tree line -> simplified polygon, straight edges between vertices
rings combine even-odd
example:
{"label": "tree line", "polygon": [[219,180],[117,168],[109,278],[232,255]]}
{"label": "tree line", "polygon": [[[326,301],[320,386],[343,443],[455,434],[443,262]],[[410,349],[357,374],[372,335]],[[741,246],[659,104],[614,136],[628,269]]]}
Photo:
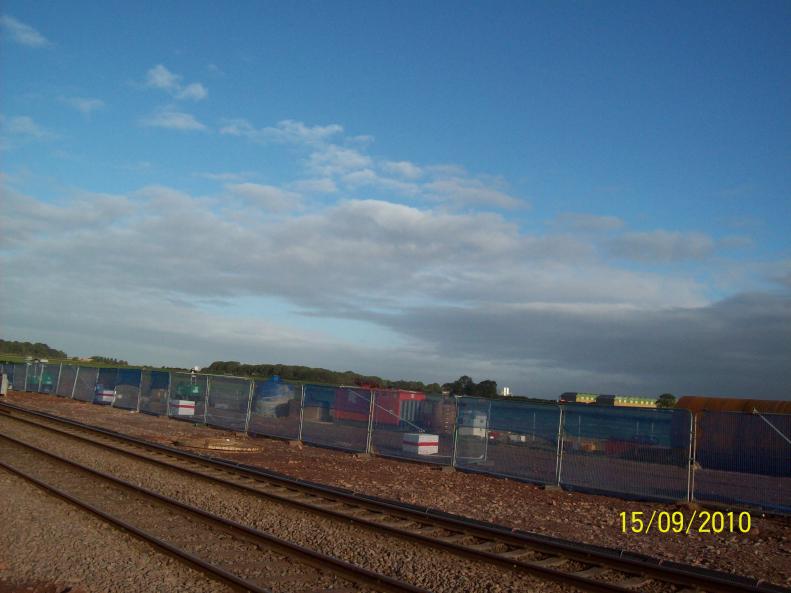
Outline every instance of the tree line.
{"label": "tree line", "polygon": [[237,361],[215,361],[201,371],[209,373],[254,377],[269,377],[276,375],[288,381],[342,385],[355,385],[373,388],[392,388],[438,394],[444,392],[454,395],[469,395],[485,397],[496,397],[497,383],[488,379],[476,384],[469,376],[463,376],[451,383],[440,384],[435,382],[427,384],[421,381],[409,380],[389,380],[376,376],[364,375],[350,371],[334,371],[322,368],[294,365],[272,364],[244,364]]}
{"label": "tree line", "polygon": [[37,358],[67,358],[66,352],[52,348],[46,344],[38,342],[34,343],[29,342],[13,341],[0,339],[0,355],[5,354],[27,356],[31,356]]}

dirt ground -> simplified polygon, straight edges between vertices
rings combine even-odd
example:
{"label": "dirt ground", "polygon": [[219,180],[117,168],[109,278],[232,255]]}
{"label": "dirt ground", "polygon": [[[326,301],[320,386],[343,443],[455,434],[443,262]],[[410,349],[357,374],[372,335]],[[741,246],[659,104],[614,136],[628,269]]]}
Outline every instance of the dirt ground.
{"label": "dirt ground", "polygon": [[631,501],[544,488],[511,480],[444,469],[436,466],[354,454],[261,437],[253,438],[162,417],[158,417],[41,394],[11,392],[7,398],[10,403],[48,412],[169,445],[192,438],[214,438],[225,435],[237,437],[245,444],[261,447],[259,452],[237,453],[213,450],[212,455],[239,461],[299,478],[440,510],[524,530],[648,555],[763,579],[782,586],[791,586],[791,517],[768,516],[759,512],[752,512],[752,527],[749,533],[698,533],[693,529],[688,535],[656,532],[646,534],[622,533],[620,512],[642,511],[648,517],[655,511],[681,511],[688,517],[701,506],[695,505]]}

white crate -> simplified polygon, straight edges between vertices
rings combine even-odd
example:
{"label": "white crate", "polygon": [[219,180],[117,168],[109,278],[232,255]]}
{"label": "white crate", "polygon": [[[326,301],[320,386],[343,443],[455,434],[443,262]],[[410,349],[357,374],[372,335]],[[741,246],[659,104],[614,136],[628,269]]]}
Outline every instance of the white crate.
{"label": "white crate", "polygon": [[170,400],[169,404],[170,412],[170,416],[195,416],[195,402],[190,400]]}
{"label": "white crate", "polygon": [[439,435],[426,433],[405,433],[402,437],[402,451],[412,454],[423,455],[430,455],[438,453]]}
{"label": "white crate", "polygon": [[115,390],[104,390],[100,391],[97,391],[94,399],[95,403],[112,404],[114,400],[115,396]]}

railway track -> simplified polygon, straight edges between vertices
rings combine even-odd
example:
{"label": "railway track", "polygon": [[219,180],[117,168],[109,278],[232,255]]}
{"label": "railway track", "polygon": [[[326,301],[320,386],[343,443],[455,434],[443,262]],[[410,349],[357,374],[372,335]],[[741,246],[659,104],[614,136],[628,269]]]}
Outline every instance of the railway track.
{"label": "railway track", "polygon": [[588,545],[511,530],[429,509],[396,503],[307,482],[224,460],[202,456],[69,420],[3,403],[0,410],[19,422],[116,453],[284,504],[303,511],[359,525],[377,532],[446,551],[454,555],[555,582],[581,590],[605,593],[645,592],[650,593],[721,593],[787,593],[791,590],[748,578]]}

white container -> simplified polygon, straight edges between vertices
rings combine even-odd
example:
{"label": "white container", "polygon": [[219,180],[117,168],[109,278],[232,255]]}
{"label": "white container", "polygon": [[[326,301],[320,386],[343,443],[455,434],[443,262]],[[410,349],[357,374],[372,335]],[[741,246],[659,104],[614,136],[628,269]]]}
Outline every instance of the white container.
{"label": "white container", "polygon": [[402,438],[402,450],[407,453],[421,455],[430,455],[438,453],[439,437],[437,434],[420,433],[405,433]]}
{"label": "white container", "polygon": [[106,404],[112,404],[115,398],[115,390],[104,390],[96,392],[94,400],[95,403]]}
{"label": "white container", "polygon": [[170,400],[169,405],[170,410],[169,411],[170,416],[195,416],[195,402],[190,400]]}

